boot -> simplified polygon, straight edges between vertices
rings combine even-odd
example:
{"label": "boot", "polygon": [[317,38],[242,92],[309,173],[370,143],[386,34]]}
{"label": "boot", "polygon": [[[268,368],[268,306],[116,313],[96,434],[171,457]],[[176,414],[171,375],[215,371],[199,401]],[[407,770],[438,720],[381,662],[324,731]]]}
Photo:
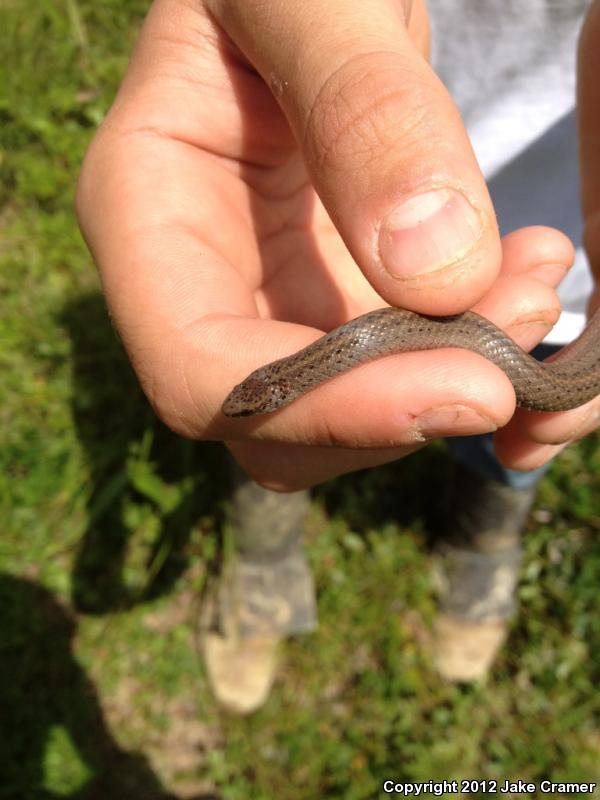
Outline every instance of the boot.
{"label": "boot", "polygon": [[434,561],[434,576],[439,596],[439,611],[434,624],[433,658],[436,668],[442,677],[452,682],[470,682],[485,676],[507,636],[508,624],[515,611],[515,597],[522,554],[521,535],[529,511],[535,498],[536,486],[517,490],[498,482],[478,476],[463,466],[457,466],[448,534],[437,546]]}
{"label": "boot", "polygon": [[267,699],[275,677],[279,646],[282,639],[289,634],[312,630],[316,627],[316,607],[313,580],[302,546],[301,537],[303,520],[309,505],[308,491],[280,494],[264,489],[248,479],[236,465],[234,471],[231,520],[235,554],[224,570],[217,584],[207,595],[203,612],[202,649],[209,682],[215,698],[224,709],[236,714],[249,714],[262,706]]}

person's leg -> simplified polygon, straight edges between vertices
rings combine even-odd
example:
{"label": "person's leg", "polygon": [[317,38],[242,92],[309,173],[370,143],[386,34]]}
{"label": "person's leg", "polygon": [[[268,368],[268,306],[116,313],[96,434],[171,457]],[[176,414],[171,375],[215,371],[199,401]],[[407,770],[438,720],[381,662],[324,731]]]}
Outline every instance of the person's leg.
{"label": "person's leg", "polygon": [[[434,660],[439,673],[448,680],[465,681],[477,679],[486,673],[506,636],[509,621],[515,611],[515,600],[521,557],[521,537],[528,514],[536,495],[537,485],[547,468],[525,472],[506,469],[495,457],[491,435],[449,439],[448,444],[457,463],[453,484],[448,528],[437,547],[435,563],[440,602],[434,629]],[[543,346],[533,351],[537,358],[545,358],[557,349]]]}
{"label": "person's leg", "polygon": [[252,481],[232,462],[233,479],[231,521],[234,554],[225,567],[213,594],[209,599],[210,625],[203,638],[204,658],[211,686],[218,701],[229,710],[239,713],[248,713],[259,707],[267,698],[275,674],[277,645],[283,636],[314,629],[316,625],[316,607],[313,580],[302,546],[302,526],[309,504],[309,495],[307,491],[284,494],[267,491]]}

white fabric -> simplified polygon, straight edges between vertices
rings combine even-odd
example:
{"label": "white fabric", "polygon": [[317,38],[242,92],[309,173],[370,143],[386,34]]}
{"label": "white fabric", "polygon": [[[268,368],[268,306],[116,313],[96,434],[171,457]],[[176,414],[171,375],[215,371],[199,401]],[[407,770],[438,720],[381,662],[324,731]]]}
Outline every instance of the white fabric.
{"label": "white fabric", "polygon": [[577,249],[576,263],[560,287],[559,292],[564,311],[558,323],[545,341],[562,344],[576,337],[585,324],[585,305],[592,288],[590,272],[581,244],[581,226],[575,117],[576,48],[580,28],[591,0],[428,0],[432,29],[432,57],[434,68],[446,85],[462,113],[478,160],[487,179],[502,233],[530,224],[546,224],[560,229],[570,237]]}

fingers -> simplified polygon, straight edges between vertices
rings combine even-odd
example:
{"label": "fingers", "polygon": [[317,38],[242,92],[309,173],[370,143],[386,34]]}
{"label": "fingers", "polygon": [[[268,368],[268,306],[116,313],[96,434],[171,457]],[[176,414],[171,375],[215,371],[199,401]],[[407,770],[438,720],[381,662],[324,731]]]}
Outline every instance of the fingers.
{"label": "fingers", "polygon": [[527,352],[542,340],[555,324],[560,314],[560,303],[554,290],[570,269],[574,258],[574,248],[569,239],[557,230],[541,226],[533,226],[515,231],[502,239],[503,260],[501,273],[492,290],[474,306],[474,310],[497,324]]}
{"label": "fingers", "polygon": [[441,315],[469,308],[491,286],[500,266],[500,246],[493,208],[460,118],[445,88],[411,42],[399,3],[389,0],[355,3],[342,0],[326,3],[312,0],[299,4],[292,0],[268,4],[212,0],[208,5],[225,30],[273,90],[303,150],[313,182],[352,255],[378,293],[393,305]]}
{"label": "fingers", "polygon": [[[511,335],[525,348],[533,347],[548,332],[559,313],[559,303],[552,289],[564,277],[573,260],[573,249],[569,240],[556,230],[535,227],[514,232],[503,240],[504,257],[502,275],[492,291],[478,304],[477,311],[509,329]],[[438,408],[414,417],[404,433],[405,446],[396,448],[354,449],[284,445],[275,443],[242,441],[229,442],[230,449],[255,480],[272,489],[294,490],[326,480],[342,473],[365,468],[402,457],[420,445],[411,445],[408,436],[410,430],[419,432],[426,440],[436,435],[435,421],[446,417],[445,424],[438,424],[437,435],[459,435],[462,426],[465,433],[486,427],[481,420],[473,424],[465,405],[461,408]],[[435,357],[437,364],[445,363],[460,383],[477,393],[476,373],[469,374],[463,358],[473,359],[476,366],[480,358],[461,352],[430,353],[417,354],[421,357]],[[414,385],[416,396],[428,392],[436,376],[426,372],[422,383],[413,383],[420,377],[407,371],[407,356],[402,356],[380,362],[384,369],[380,379],[386,382],[388,391],[393,391],[393,372],[389,372],[394,363],[402,365],[402,376]],[[377,390],[377,378],[364,373],[363,397],[344,397],[343,391],[330,402],[337,411],[336,419],[343,418],[356,403],[367,402]],[[313,396],[316,405],[309,415],[323,413],[323,393],[319,402],[316,392]],[[509,399],[508,411],[513,411],[512,389],[500,384],[500,391],[506,391]],[[369,413],[376,419],[381,419],[381,408],[374,405]],[[493,381],[499,376],[493,367],[486,375]],[[360,370],[354,373],[355,379],[361,379]],[[414,396],[403,400],[409,403],[414,402]],[[305,397],[301,402],[306,404],[310,397]],[[335,432],[335,421],[329,425]],[[483,360],[484,369],[491,367]],[[420,368],[427,367],[420,361]]]}
{"label": "fingers", "polygon": [[502,275],[526,274],[552,287],[557,287],[573,264],[575,253],[573,245],[568,237],[556,229],[543,226],[530,226],[505,235],[502,239]]}
{"label": "fingers", "polygon": [[403,458],[423,446],[422,444],[395,448],[380,448],[373,450],[334,449],[323,447],[308,447],[297,445],[283,445],[275,443],[229,442],[227,446],[238,462],[253,479],[265,488],[277,491],[294,491],[307,488],[343,474],[380,465]]}
{"label": "fingers", "polygon": [[596,430],[600,425],[600,397],[596,397],[588,403],[579,407],[565,412],[545,413],[518,410],[507,426],[495,435],[495,449],[500,460],[508,467],[520,470],[534,469],[548,462],[569,444],[582,438]]}
{"label": "fingers", "polygon": [[[592,269],[597,279],[600,274],[600,154],[597,144],[600,134],[600,92],[598,88],[597,76],[600,69],[600,2],[596,1],[591,5],[580,39],[578,70],[578,115],[581,165],[582,205],[584,220],[584,241]],[[600,397],[581,407],[567,412],[547,414],[518,411],[509,424],[494,436],[496,453],[505,465],[514,469],[525,470],[537,468],[548,462],[570,443],[597,429],[600,423]],[[598,290],[591,302],[592,311],[598,304]]]}
{"label": "fingers", "polygon": [[497,456],[505,466],[518,470],[528,470],[535,469],[550,461],[571,443],[579,440],[600,428],[600,398],[596,398],[585,405],[567,412],[548,413],[528,412],[519,409],[509,424],[494,436],[494,443]]}
{"label": "fingers", "polygon": [[464,434],[493,430],[508,420],[514,408],[514,394],[508,379],[491,364],[471,353],[457,351],[407,353],[375,361],[339,376],[303,396],[296,402],[271,414],[243,419],[225,418],[220,411],[221,402],[232,387],[248,375],[248,370],[296,351],[321,336],[321,332],[286,323],[225,317],[212,317],[186,332],[186,344],[180,343],[180,352],[187,346],[188,354],[185,381],[190,398],[202,398],[203,414],[186,415],[192,426],[186,433],[193,436],[201,434],[209,438],[248,439],[345,448],[366,448],[412,446],[441,435]]}
{"label": "fingers", "polygon": [[[600,421],[600,398],[585,405],[566,412],[548,413],[534,412],[518,409],[509,423],[494,435],[495,453],[506,467],[524,471],[538,468],[552,459],[570,443],[583,437],[597,428]],[[541,281],[549,287],[557,286],[566,273],[573,260],[573,247],[568,239],[552,229],[542,228],[530,228],[513,233],[503,240],[504,258],[503,276],[508,269],[512,274],[528,280]],[[526,349],[530,349],[543,339],[544,330],[553,315],[557,317],[560,309],[558,305],[552,305],[550,296],[543,302],[540,294],[537,301],[527,300],[533,305],[530,313],[523,307],[520,317],[517,310],[517,324],[509,329],[510,334]],[[517,255],[525,236],[527,240],[527,252],[521,259]],[[490,305],[489,312],[493,314],[494,294],[491,298],[484,300]]]}
{"label": "fingers", "polygon": [[[256,312],[249,289],[235,270],[210,247],[210,231],[195,231],[191,223],[182,225],[182,202],[163,205],[160,219],[153,219],[153,199],[162,189],[151,168],[132,173],[115,160],[91,164],[96,173],[85,178],[83,193],[94,191],[94,203],[87,197],[86,231],[101,265],[111,308],[144,389],[162,419],[181,434],[198,438],[246,438],[324,446],[367,448],[416,445],[433,437],[490,431],[505,423],[515,407],[513,390],[504,375],[484,360],[467,352],[415,353],[374,363],[343,376],[275,415],[244,421],[225,420],[219,410],[227,393],[255,367],[296,351],[320,336],[321,332],[303,326],[252,318]],[[157,154],[157,161],[170,160],[179,188],[211,178],[192,161],[180,165],[168,149]],[[496,303],[499,311],[495,321],[504,326],[511,322],[510,301],[496,302],[491,295],[487,302]],[[522,243],[508,267],[517,270],[518,256],[525,259],[529,249]],[[220,195],[213,194],[213,208],[218,206]]]}

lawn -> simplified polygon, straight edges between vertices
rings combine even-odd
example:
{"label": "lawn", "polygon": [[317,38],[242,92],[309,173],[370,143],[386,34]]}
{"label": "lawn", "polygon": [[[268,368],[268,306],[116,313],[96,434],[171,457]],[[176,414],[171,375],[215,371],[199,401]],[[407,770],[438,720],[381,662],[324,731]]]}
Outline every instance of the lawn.
{"label": "lawn", "polygon": [[141,393],[106,314],[98,280],[71,211],[75,179],[86,145],[110,104],[147,3],[110,0],[7,0],[1,5],[0,86],[0,799],[33,800],[40,798],[243,798],[296,800],[321,797],[358,799],[380,797],[383,780],[508,779],[600,782],[600,592],[600,446],[593,436],[562,455],[544,482],[529,524],[520,593],[521,610],[507,646],[486,684],[456,688],[438,681],[426,655],[434,606],[427,548],[442,518],[448,458],[441,443],[400,464],[336,480],[315,490],[306,538],[319,592],[320,630],[289,643],[275,690],[266,708],[247,720],[223,715],[210,698],[195,642],[198,601],[227,539],[227,467],[221,447],[179,439],[158,422]]}

